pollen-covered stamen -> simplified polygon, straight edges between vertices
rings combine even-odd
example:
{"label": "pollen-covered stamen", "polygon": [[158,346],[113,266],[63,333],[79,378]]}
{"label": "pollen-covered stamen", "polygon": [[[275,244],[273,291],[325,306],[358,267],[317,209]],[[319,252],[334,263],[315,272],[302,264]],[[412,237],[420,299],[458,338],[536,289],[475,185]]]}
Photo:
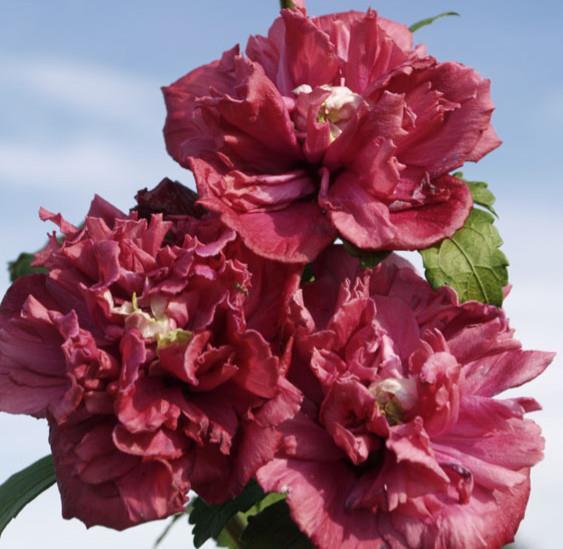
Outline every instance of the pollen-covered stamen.
{"label": "pollen-covered stamen", "polygon": [[386,417],[390,425],[396,425],[403,422],[405,414],[414,408],[417,398],[417,391],[416,382],[412,379],[406,379],[389,378],[373,384],[370,388],[370,392],[375,396],[376,404],[381,413]]}
{"label": "pollen-covered stamen", "polygon": [[362,97],[344,86],[322,86],[321,88],[331,93],[321,106],[318,117],[319,121],[329,121],[331,128],[331,134],[334,139],[342,133],[343,127],[354,115],[358,108],[362,105],[363,101]]}
{"label": "pollen-covered stamen", "polygon": [[134,292],[130,302],[126,301],[118,307],[112,305],[111,311],[116,314],[125,316],[124,324],[126,328],[134,328],[138,329],[145,340],[154,341],[157,343],[157,348],[160,349],[176,343],[188,343],[192,337],[192,332],[177,327],[175,321],[166,315],[166,299],[161,296],[153,296],[150,301],[150,314],[139,307],[137,297]]}
{"label": "pollen-covered stamen", "polygon": [[189,331],[180,328],[176,328],[165,333],[158,335],[156,340],[157,342],[157,349],[162,349],[174,344],[186,344],[193,338],[193,333]]}

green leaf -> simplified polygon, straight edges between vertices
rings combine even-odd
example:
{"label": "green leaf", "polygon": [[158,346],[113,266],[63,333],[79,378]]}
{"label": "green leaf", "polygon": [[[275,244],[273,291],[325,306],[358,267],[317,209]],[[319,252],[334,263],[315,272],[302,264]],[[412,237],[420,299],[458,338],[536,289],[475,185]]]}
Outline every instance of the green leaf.
{"label": "green leaf", "polygon": [[225,528],[221,532],[215,540],[218,547],[225,547],[229,549],[239,549],[240,547],[239,540],[235,539],[234,534]]}
{"label": "green leaf", "polygon": [[13,475],[5,482],[0,487],[0,535],[11,520],[16,517],[21,510],[30,502],[53,484],[56,480],[54,468],[51,456],[46,456],[23,470]]}
{"label": "green leaf", "polygon": [[202,498],[197,498],[193,504],[193,509],[189,516],[189,522],[194,525],[193,531],[194,539],[194,546],[199,547],[209,539],[217,539],[222,531],[230,520],[238,513],[247,511],[265,497],[265,493],[256,482],[251,481],[239,496],[225,503],[218,505],[213,505],[207,504]]}
{"label": "green leaf", "polygon": [[14,261],[8,263],[8,268],[11,282],[13,282],[18,278],[25,275],[36,273],[43,273],[47,271],[41,267],[32,267],[31,264],[34,258],[34,254],[26,253],[25,252],[20,254],[18,258]]}
{"label": "green leaf", "polygon": [[270,505],[258,514],[248,519],[248,525],[242,536],[243,549],[312,549],[313,545],[308,539],[298,528],[292,520],[286,502],[282,500]]}
{"label": "green leaf", "polygon": [[494,224],[494,217],[484,210],[473,209],[464,226],[451,237],[430,248],[421,251],[427,279],[434,288],[446,285],[455,289],[461,301],[474,300],[495,305],[501,307],[503,300],[503,288],[508,284],[508,274],[507,267],[509,263],[505,255],[499,248],[503,242]]}
{"label": "green leaf", "polygon": [[430,25],[439,19],[450,16],[460,16],[460,14],[456,12],[452,11],[447,11],[449,12],[444,12],[437,15],[429,18],[423,19],[413,24],[409,28],[409,30],[414,33],[421,28]]}
{"label": "green leaf", "polygon": [[464,179],[463,172],[459,171],[452,174],[453,176],[463,180],[468,186],[472,195],[474,203],[484,208],[494,215],[498,219],[498,215],[493,206],[496,201],[496,197],[488,188],[488,183],[477,181],[469,181]]}
{"label": "green leaf", "polygon": [[260,513],[268,507],[281,501],[285,500],[286,494],[282,493],[273,492],[267,494],[264,498],[254,505],[247,511],[244,513],[244,517],[248,523],[248,517],[254,516]]}
{"label": "green leaf", "polygon": [[488,189],[488,185],[486,182],[472,181],[465,181],[469,187],[473,197],[474,203],[484,208],[498,218],[498,215],[494,208],[494,204],[496,199],[493,193]]}

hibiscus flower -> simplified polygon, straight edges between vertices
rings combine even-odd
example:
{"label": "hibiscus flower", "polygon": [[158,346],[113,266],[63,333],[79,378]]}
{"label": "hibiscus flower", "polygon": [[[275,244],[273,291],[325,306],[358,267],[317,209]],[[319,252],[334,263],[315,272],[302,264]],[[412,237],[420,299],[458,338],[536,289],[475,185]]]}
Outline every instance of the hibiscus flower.
{"label": "hibiscus flower", "polygon": [[257,478],[265,490],[284,492],[294,521],[320,549],[389,547],[393,548],[500,547],[512,540],[524,513],[530,489],[529,469],[542,458],[543,443],[538,426],[523,415],[540,407],[530,398],[494,398],[501,392],[529,381],[541,373],[554,357],[549,353],[524,351],[515,339],[502,310],[476,302],[458,303],[455,293],[446,287],[434,292],[406,261],[392,256],[374,270],[360,271],[357,262],[336,246],[322,254],[315,271],[316,280],[306,285],[293,299],[291,320],[297,347],[288,376],[306,395],[300,413],[284,425],[285,443],[277,458],[259,470]]}
{"label": "hibiscus flower", "polygon": [[364,250],[422,249],[450,236],[463,225],[473,202],[464,182],[447,174],[467,161],[476,161],[500,144],[490,123],[493,106],[489,94],[490,82],[460,63],[440,63],[413,44],[412,33],[404,26],[378,16],[373,10],[308,17],[303,9],[283,10],[267,35],[250,37],[244,57],[236,47],[224,53],[221,59],[196,69],[163,90],[168,113],[164,131],[168,151],[176,161],[194,172],[202,204],[220,214],[224,223],[239,233],[247,246],[259,255],[287,262],[309,262],[339,235]]}
{"label": "hibiscus flower", "polygon": [[[97,524],[119,529],[184,510],[190,486],[212,503],[234,497],[273,454],[280,439],[276,426],[296,412],[301,395],[283,379],[291,346],[281,346],[277,333],[288,300],[299,281],[299,272],[292,266],[267,263],[244,247],[232,230],[223,226],[215,216],[178,215],[166,221],[160,213],[146,219],[135,213],[128,215],[96,197],[81,229],[42,209],[41,218],[55,222],[63,233],[62,242],[53,234],[46,249],[39,253],[36,260],[48,273],[19,278],[9,290],[0,307],[0,410],[48,419],[50,430],[50,441],[65,518],[77,517],[89,526]],[[179,188],[166,180],[153,192],[167,203],[177,205],[169,196]],[[185,192],[180,191],[188,211],[194,203]],[[270,307],[266,313],[255,306],[257,301]]]}

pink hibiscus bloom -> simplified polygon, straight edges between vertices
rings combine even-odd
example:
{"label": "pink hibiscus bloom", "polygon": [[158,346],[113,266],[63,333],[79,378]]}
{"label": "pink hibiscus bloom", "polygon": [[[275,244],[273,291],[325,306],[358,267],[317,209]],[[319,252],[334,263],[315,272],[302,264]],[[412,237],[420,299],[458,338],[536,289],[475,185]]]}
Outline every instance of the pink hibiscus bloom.
{"label": "pink hibiscus bloom", "polygon": [[473,202],[464,182],[447,174],[467,161],[476,161],[500,144],[490,124],[493,107],[489,94],[490,82],[459,63],[439,63],[413,44],[412,35],[405,26],[379,17],[374,11],[342,13],[310,18],[301,10],[283,10],[266,36],[251,37],[244,57],[236,46],[220,59],[195,70],[164,89],[168,114],[164,131],[168,151],[180,164],[193,170],[203,205],[219,213],[225,224],[239,232],[245,243],[259,255],[287,262],[309,262],[339,235],[364,250],[423,249],[450,235],[463,225]]}
{"label": "pink hibiscus bloom", "polygon": [[543,441],[538,426],[522,416],[527,412],[539,409],[539,405],[530,398],[495,399],[495,395],[539,376],[553,358],[551,354],[521,350],[501,309],[475,302],[459,303],[454,292],[445,288],[434,292],[406,261],[392,256],[373,271],[360,272],[356,262],[339,247],[331,247],[320,257],[315,281],[305,285],[293,300],[291,317],[295,333],[295,356],[288,376],[306,395],[301,411],[284,426],[285,444],[277,458],[259,470],[257,477],[264,490],[285,492],[293,519],[319,548],[398,548],[500,547],[513,539],[528,500],[530,468],[542,458]]}
{"label": "pink hibiscus bloom", "polygon": [[[53,234],[46,249],[36,259],[49,273],[21,278],[10,288],[0,308],[0,410],[48,418],[52,450],[65,518],[78,517],[89,526],[97,524],[119,529],[184,510],[190,485],[209,501],[221,501],[234,497],[273,454],[281,437],[276,426],[296,412],[301,394],[283,379],[291,347],[279,343],[278,330],[289,298],[299,281],[299,272],[292,266],[267,263],[244,247],[233,232],[208,214],[200,218],[181,216],[165,221],[160,213],[147,219],[125,214],[96,197],[81,229],[42,209],[41,218],[56,222],[65,237],[61,244]],[[154,192],[161,197],[179,189],[166,180]],[[267,303],[269,311],[258,310],[256,302]]]}

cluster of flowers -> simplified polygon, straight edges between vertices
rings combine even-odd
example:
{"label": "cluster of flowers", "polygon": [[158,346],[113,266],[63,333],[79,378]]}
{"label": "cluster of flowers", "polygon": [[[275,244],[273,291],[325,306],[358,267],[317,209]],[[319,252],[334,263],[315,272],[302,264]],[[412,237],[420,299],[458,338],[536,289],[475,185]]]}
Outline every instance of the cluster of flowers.
{"label": "cluster of flowers", "polygon": [[118,529],[183,511],[191,488],[208,502],[221,503],[237,495],[253,477],[267,491],[283,492],[296,525],[320,548],[499,547],[513,539],[529,498],[529,469],[541,459],[543,443],[538,426],[523,416],[539,406],[530,398],[495,399],[495,395],[535,378],[551,362],[551,354],[522,350],[500,308],[476,302],[461,303],[451,288],[433,290],[404,259],[392,253],[375,268],[364,268],[336,238],[366,250],[416,250],[434,244],[461,228],[473,204],[466,183],[448,174],[467,161],[476,161],[500,144],[490,124],[492,109],[488,82],[463,64],[438,62],[421,47],[414,47],[409,29],[370,12],[308,17],[304,9],[283,10],[267,35],[250,38],[245,57],[235,48],[164,89],[168,113],[164,134],[170,155],[194,173],[199,195],[170,180],[137,195],[137,205],[128,215],[97,197],[80,228],[43,209],[40,216],[60,227],[34,261],[47,272],[19,278],[7,293],[0,308],[0,410],[47,418],[64,516]]}

